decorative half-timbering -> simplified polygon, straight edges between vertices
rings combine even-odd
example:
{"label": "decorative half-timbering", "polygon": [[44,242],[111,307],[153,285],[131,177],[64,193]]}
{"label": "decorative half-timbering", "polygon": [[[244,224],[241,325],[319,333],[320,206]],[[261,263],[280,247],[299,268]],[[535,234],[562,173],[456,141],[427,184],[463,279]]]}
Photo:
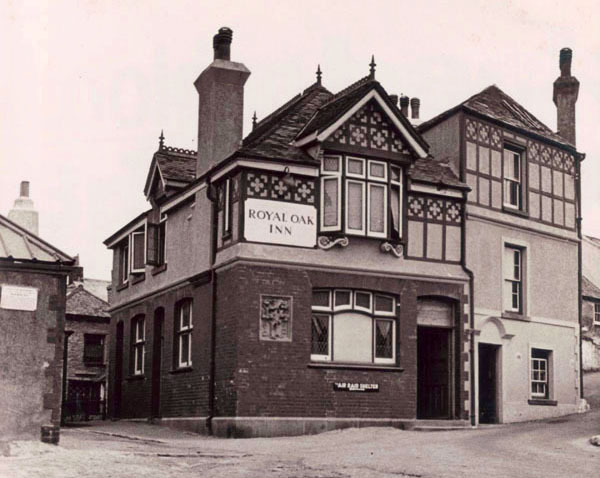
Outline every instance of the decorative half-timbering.
{"label": "decorative half-timbering", "polygon": [[293,202],[301,204],[314,205],[316,201],[316,197],[315,178],[292,175],[287,178],[284,174],[278,173],[262,172],[247,172],[246,177],[246,198],[253,198]]}
{"label": "decorative half-timbering", "polygon": [[260,340],[269,341],[291,341],[292,335],[292,296],[283,296],[261,295],[260,335]]}

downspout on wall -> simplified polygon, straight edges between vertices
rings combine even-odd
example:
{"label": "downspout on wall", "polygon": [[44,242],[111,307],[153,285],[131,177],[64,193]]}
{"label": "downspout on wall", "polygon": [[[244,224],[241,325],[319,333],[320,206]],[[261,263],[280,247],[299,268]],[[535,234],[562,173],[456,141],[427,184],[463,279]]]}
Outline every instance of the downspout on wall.
{"label": "downspout on wall", "polygon": [[217,245],[218,223],[218,214],[215,188],[208,179],[206,193],[208,198],[211,203],[211,226],[210,260],[209,264],[211,289],[211,329],[210,352],[209,379],[209,415],[207,419],[207,426],[209,434],[213,435],[212,420],[215,415],[216,368],[216,307],[217,297],[216,293],[217,279],[215,268]]}

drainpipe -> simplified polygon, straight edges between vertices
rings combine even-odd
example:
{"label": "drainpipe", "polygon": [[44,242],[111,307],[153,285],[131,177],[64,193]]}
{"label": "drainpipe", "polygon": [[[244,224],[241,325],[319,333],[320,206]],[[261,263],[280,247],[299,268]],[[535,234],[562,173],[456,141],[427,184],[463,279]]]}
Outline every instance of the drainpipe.
{"label": "drainpipe", "polygon": [[61,426],[65,425],[65,413],[67,397],[68,369],[68,344],[69,338],[73,333],[73,331],[65,331],[64,334],[63,357],[62,376],[62,391],[61,414]]}
{"label": "drainpipe", "polygon": [[577,205],[577,210],[578,214],[576,219],[578,240],[578,310],[579,332],[579,341],[580,393],[580,398],[584,399],[583,372],[582,341],[583,327],[582,318],[583,320],[582,301],[582,222],[581,199],[581,161],[584,159],[585,155],[576,153],[576,183]]}
{"label": "drainpipe", "polygon": [[475,369],[474,318],[474,273],[466,266],[466,224],[467,214],[466,209],[468,192],[463,192],[464,204],[462,210],[461,239],[461,266],[464,271],[469,277],[469,326],[470,342],[469,349],[470,361],[469,359],[470,369],[469,373],[470,381],[470,417],[471,425],[476,427],[475,404]]}
{"label": "drainpipe", "polygon": [[214,187],[208,179],[207,182],[207,196],[211,204],[211,227],[210,260],[211,288],[211,331],[210,354],[209,385],[209,414],[207,423],[209,434],[213,435],[212,420],[215,414],[216,364],[216,301],[217,297],[216,292],[216,282],[217,278],[214,265],[216,261],[217,240],[218,228],[218,215],[216,195]]}

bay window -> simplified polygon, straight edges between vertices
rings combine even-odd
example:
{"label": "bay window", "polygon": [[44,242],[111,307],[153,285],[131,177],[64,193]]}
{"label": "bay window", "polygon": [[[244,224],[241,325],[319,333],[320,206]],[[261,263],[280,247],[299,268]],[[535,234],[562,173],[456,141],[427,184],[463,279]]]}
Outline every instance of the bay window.
{"label": "bay window", "polygon": [[364,291],[341,289],[313,290],[311,357],[312,361],[329,361],[333,362],[394,365],[396,361],[396,336],[395,299],[391,296]]}
{"label": "bay window", "polygon": [[387,162],[351,156],[325,155],[321,167],[321,205],[320,228],[321,232],[342,232],[347,234],[371,237],[400,239],[402,228],[401,224],[402,208],[402,168],[395,166],[390,166]]}

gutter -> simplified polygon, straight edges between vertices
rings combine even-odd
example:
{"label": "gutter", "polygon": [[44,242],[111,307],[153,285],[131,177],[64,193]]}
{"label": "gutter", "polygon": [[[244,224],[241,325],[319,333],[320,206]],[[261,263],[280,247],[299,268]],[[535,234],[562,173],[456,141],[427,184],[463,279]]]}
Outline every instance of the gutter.
{"label": "gutter", "polygon": [[579,332],[579,361],[580,399],[584,398],[583,364],[582,345],[583,328],[582,279],[582,222],[581,199],[581,161],[586,156],[579,155],[575,155],[576,167],[576,182],[577,210],[578,214],[576,219],[578,240],[578,310]]}
{"label": "gutter", "polygon": [[207,420],[208,434],[213,435],[212,421],[215,415],[216,368],[216,308],[217,296],[216,283],[217,279],[215,267],[217,248],[218,220],[218,214],[216,198],[214,195],[214,188],[208,179],[206,191],[207,197],[211,203],[211,227],[210,260],[209,266],[211,289],[211,329],[210,352],[209,377],[209,414]]}

